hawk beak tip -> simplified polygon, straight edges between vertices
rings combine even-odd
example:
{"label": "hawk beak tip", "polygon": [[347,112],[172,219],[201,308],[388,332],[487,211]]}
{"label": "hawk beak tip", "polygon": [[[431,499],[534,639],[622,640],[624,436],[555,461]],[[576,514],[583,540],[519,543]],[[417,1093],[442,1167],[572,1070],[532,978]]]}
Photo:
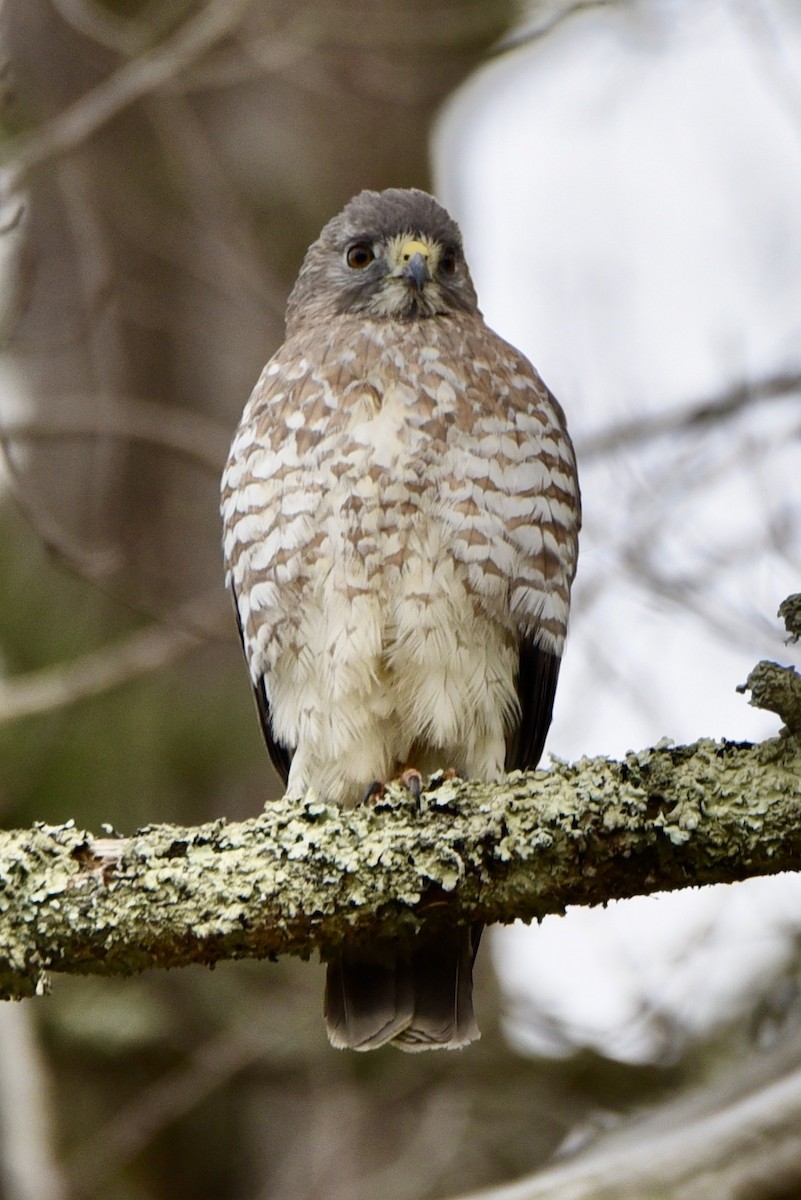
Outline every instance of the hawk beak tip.
{"label": "hawk beak tip", "polygon": [[427,261],[421,253],[415,253],[404,265],[402,272],[403,279],[421,293],[430,278],[430,274]]}

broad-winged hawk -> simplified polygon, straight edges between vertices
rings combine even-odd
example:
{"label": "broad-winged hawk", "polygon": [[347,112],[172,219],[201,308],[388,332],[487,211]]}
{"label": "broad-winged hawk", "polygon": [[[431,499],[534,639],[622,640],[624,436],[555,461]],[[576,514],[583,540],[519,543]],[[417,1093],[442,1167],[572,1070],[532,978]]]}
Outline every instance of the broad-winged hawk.
{"label": "broad-winged hawk", "polygon": [[[285,342],[264,368],[235,435],[223,481],[224,548],[227,571],[267,746],[291,797],[313,792],[326,801],[355,806],[373,781],[388,779],[409,765],[424,773],[443,767],[489,782],[509,769],[537,766],[550,722],[576,562],[580,506],[574,455],[560,407],[527,359],[488,328],[479,311],[458,228],[436,200],[419,190],[361,192],[328,224],[308,252],[287,306]],[[347,950],[328,966],[326,1017],[333,1045],[368,1050],[390,1041],[406,1050],[463,1046],[478,1036],[472,1005],[472,965],[479,930],[462,928],[427,936],[425,928],[412,945]],[[509,273],[517,267],[509,246]]]}

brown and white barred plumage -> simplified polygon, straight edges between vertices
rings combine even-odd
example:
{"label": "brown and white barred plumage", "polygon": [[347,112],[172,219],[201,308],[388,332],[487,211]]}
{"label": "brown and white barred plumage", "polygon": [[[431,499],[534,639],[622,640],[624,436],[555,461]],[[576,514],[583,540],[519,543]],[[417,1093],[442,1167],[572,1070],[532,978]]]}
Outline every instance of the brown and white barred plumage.
{"label": "brown and white barred plumage", "polygon": [[[580,516],[575,460],[561,409],[528,361],[483,324],[456,227],[438,203],[422,192],[393,190],[358,195],[311,246],[288,306],[286,341],[263,370],[235,436],[223,481],[224,552],[248,664],[273,762],[288,776],[288,793],[353,806],[372,781],[390,778],[409,762],[423,772],[450,766],[469,777],[494,781],[506,768],[536,766],[547,731],[566,630]],[[369,1049],[390,1039],[405,1049],[461,1045],[477,1036],[470,997],[471,933],[466,930],[413,947],[347,955],[329,968],[327,1006],[333,1044]],[[354,244],[369,246],[376,257],[366,270],[348,268],[345,255]],[[413,279],[406,264],[411,254],[424,261]]]}

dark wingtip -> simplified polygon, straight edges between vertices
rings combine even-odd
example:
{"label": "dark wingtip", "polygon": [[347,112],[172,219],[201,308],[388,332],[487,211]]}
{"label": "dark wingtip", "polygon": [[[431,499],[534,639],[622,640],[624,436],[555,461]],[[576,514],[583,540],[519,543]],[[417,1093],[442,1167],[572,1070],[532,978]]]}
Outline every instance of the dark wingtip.
{"label": "dark wingtip", "polygon": [[[287,783],[292,756],[291,751],[284,745],[276,740],[273,734],[271,713],[263,679],[253,686],[257,710],[263,734],[271,760],[283,783]],[[241,642],[247,661],[247,653],[244,633],[235,590],[231,587],[231,595]]]}
{"label": "dark wingtip", "polygon": [[530,637],[526,636],[520,641],[517,687],[521,713],[520,722],[507,741],[506,771],[534,769],[540,761],[551,722],[555,694],[561,662],[560,657],[543,649]]}

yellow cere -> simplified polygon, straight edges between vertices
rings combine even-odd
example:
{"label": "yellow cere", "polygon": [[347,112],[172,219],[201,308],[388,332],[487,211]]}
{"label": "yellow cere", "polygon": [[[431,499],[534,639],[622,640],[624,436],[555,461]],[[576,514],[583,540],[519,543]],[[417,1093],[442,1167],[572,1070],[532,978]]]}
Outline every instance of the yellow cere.
{"label": "yellow cere", "polygon": [[428,245],[419,241],[409,240],[402,245],[400,258],[404,262],[409,262],[414,255],[419,253],[425,258],[429,257],[430,250]]}
{"label": "yellow cere", "polygon": [[420,254],[427,260],[432,276],[436,273],[442,253],[442,248],[438,242],[418,240],[407,233],[389,239],[386,248],[386,260],[390,267],[399,272],[411,259],[416,254]]}

